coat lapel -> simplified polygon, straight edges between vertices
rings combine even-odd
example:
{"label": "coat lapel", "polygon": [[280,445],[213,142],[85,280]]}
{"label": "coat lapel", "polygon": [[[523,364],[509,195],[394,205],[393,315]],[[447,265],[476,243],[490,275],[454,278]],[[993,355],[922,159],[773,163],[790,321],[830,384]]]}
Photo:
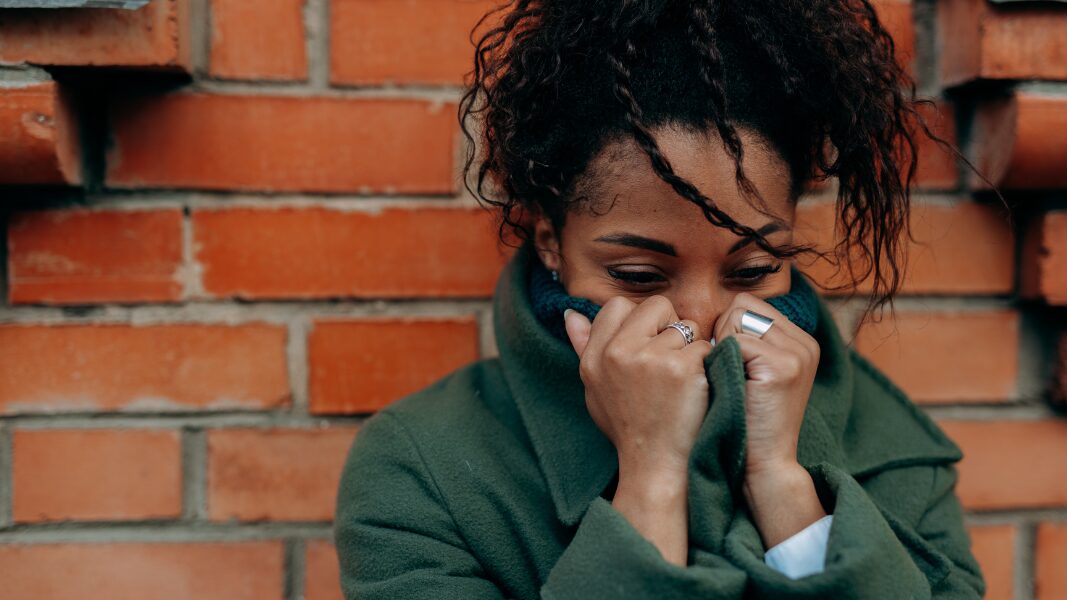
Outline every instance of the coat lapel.
{"label": "coat lapel", "polygon": [[618,468],[615,448],[593,421],[585,406],[584,388],[578,374],[578,357],[570,345],[552,335],[536,318],[530,305],[528,289],[528,268],[531,260],[536,260],[528,246],[523,246],[504,271],[497,288],[494,307],[494,326],[499,353],[506,380],[527,431],[561,522],[569,526],[577,523],[592,500],[602,493],[614,476]]}

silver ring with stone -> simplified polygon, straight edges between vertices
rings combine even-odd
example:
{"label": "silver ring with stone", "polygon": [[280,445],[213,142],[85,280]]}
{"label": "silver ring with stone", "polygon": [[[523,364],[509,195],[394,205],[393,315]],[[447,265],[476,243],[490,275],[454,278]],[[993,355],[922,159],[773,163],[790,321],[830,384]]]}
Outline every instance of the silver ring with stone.
{"label": "silver ring with stone", "polygon": [[666,327],[675,329],[682,334],[686,345],[687,345],[693,342],[695,338],[692,328],[680,321],[672,322]]}
{"label": "silver ring with stone", "polygon": [[761,339],[772,326],[774,321],[770,318],[755,312],[746,310],[742,315],[740,324],[742,332],[751,334]]}

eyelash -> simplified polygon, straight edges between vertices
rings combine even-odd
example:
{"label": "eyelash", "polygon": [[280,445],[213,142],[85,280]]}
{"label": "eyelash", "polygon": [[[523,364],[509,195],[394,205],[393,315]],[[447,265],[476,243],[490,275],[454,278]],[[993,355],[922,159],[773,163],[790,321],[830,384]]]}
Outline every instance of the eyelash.
{"label": "eyelash", "polygon": [[[781,271],[783,263],[778,264],[752,267],[740,269],[731,274],[730,279],[741,282],[745,285],[756,285],[760,283],[767,277]],[[648,271],[620,271],[610,268],[606,270],[613,279],[635,286],[647,286],[665,281],[664,276]]]}

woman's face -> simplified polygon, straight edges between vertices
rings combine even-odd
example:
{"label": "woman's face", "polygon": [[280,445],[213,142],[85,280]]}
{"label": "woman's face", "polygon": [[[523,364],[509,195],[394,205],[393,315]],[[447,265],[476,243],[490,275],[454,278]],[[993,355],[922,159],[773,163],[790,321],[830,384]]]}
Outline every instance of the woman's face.
{"label": "woman's face", "polygon": [[[652,295],[663,295],[671,301],[680,318],[696,321],[701,337],[708,339],[716,320],[737,293],[749,292],[763,299],[787,293],[790,287],[789,265],[728,230],[709,223],[697,206],[683,198],[655,174],[646,155],[633,140],[608,144],[592,161],[587,172],[594,178],[581,181],[577,189],[591,201],[569,212],[561,232],[556,232],[547,218],[537,221],[534,238],[545,266],[557,271],[568,293],[601,304],[619,294],[637,302]],[[769,215],[760,212],[742,197],[735,183],[734,164],[714,133],[690,133],[666,127],[653,130],[662,151],[678,175],[687,179],[735,220],[761,231],[773,245],[792,243],[795,213],[786,163],[748,130],[738,130],[744,146],[744,171],[766,202]]]}

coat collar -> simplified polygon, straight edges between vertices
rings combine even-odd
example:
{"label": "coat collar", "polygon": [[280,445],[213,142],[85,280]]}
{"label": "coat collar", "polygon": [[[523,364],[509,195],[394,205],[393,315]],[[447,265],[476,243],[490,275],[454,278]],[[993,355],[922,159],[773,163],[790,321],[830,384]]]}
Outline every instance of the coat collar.
{"label": "coat collar", "polygon": [[[603,492],[618,470],[616,449],[593,421],[585,407],[584,388],[578,374],[578,358],[571,345],[553,336],[535,316],[529,300],[528,283],[530,261],[538,259],[527,244],[512,258],[498,282],[494,304],[495,334],[504,375],[547,483],[558,516],[565,525],[576,525],[591,501]],[[840,465],[857,474],[908,461],[958,461],[959,449],[898,393],[886,392],[885,380],[869,386],[870,376],[862,377],[863,406],[878,406],[894,424],[891,431],[879,423],[882,417],[871,419],[853,413],[857,381],[854,353],[845,345],[824,302],[820,302],[819,324],[815,336],[821,347],[820,363],[802,426],[798,448],[798,461],[806,466],[824,462]],[[713,409],[709,411],[696,442],[691,468],[701,469],[701,460],[717,460],[729,477],[731,487],[739,485],[744,458],[743,365],[738,344],[729,338],[716,346],[704,363],[712,386]],[[865,414],[876,415],[878,410],[864,409]],[[906,404],[903,417],[899,407]]]}

